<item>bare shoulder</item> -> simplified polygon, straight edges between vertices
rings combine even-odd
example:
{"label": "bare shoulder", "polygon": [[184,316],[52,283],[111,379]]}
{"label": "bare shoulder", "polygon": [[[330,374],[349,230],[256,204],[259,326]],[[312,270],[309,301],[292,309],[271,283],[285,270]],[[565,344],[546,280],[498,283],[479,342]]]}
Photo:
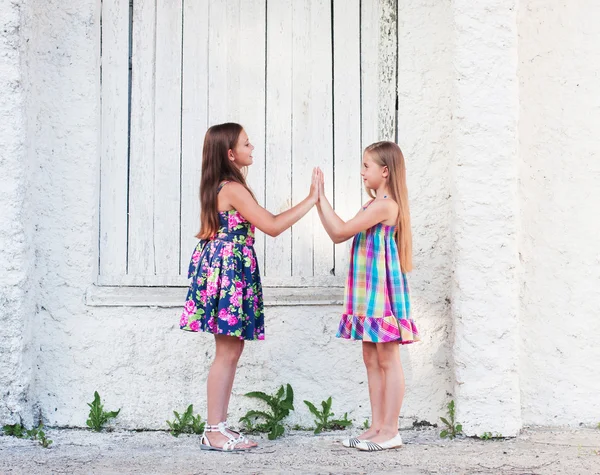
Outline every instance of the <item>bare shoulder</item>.
{"label": "bare shoulder", "polygon": [[394,200],[390,198],[384,198],[382,199],[374,199],[370,207],[377,210],[380,213],[385,216],[386,221],[390,220],[390,221],[394,222],[398,216],[399,208],[398,204]]}
{"label": "bare shoulder", "polygon": [[240,196],[240,197],[249,195],[248,190],[241,184],[237,182],[233,181],[228,181],[222,188],[222,192],[224,192],[226,196]]}
{"label": "bare shoulder", "polygon": [[372,200],[363,206],[365,207],[369,206],[379,208],[377,209],[386,210],[392,212],[397,212],[399,208],[396,202],[390,198],[385,198],[381,199],[376,199]]}

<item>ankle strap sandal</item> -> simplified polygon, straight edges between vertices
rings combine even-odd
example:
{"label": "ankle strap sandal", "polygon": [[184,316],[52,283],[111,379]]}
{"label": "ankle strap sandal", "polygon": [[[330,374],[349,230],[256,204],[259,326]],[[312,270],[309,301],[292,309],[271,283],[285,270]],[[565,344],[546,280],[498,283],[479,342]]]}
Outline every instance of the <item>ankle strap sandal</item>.
{"label": "ankle strap sandal", "polygon": [[[228,451],[244,451],[249,449],[247,448],[238,448],[237,445],[245,443],[244,437],[234,437],[227,429],[226,423],[222,422],[216,425],[205,425],[204,433],[201,438],[201,450]],[[219,432],[229,439],[221,447],[212,446],[206,434],[210,432]]]}

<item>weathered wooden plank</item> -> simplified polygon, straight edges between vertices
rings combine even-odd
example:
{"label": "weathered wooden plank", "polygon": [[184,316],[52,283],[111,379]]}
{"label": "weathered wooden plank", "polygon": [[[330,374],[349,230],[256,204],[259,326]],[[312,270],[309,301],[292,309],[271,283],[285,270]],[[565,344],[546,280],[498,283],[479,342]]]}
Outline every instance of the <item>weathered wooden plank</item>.
{"label": "weathered wooden plank", "polygon": [[196,235],[200,225],[200,213],[199,190],[203,143],[208,124],[208,16],[209,0],[184,1],[183,53],[182,144],[181,167],[181,266],[180,273],[186,277],[191,253],[197,241]]}
{"label": "weathered wooden plank", "polygon": [[155,68],[156,72],[155,127],[154,194],[153,222],[154,226],[154,268],[156,273],[161,274],[165,273],[177,275],[179,271],[180,253],[180,241],[178,233],[180,226],[180,163],[181,141],[181,86],[182,20],[182,0],[162,0],[157,3],[156,28],[156,53]]}
{"label": "weathered wooden plank", "polygon": [[129,50],[126,46],[129,42],[129,3],[118,0],[105,0],[102,4],[102,148],[101,156],[100,217],[100,266],[99,273],[106,276],[117,276],[126,274],[127,258],[127,187],[128,165],[128,110]]}
{"label": "weathered wooden plank", "polygon": [[146,0],[133,2],[133,31],[131,111],[129,205],[128,274],[151,274],[155,272],[154,263],[154,225],[153,218],[154,200],[160,198],[154,194],[154,169],[155,151],[154,147],[155,131],[155,87],[156,15],[155,5],[153,1]]}
{"label": "weathered wooden plank", "polygon": [[[334,106],[334,151],[335,177],[327,177],[328,180],[334,179],[334,204],[336,212],[345,220],[351,219],[361,206],[361,191],[363,187],[360,172],[361,147],[360,84],[360,0],[336,0],[334,4],[334,31],[333,35],[334,41],[333,57],[334,63],[334,84],[333,88]],[[343,279],[347,272],[350,240],[335,247],[335,275]]]}
{"label": "weathered wooden plank", "polygon": [[[182,275],[159,274],[145,275],[140,274],[136,275],[112,276],[99,276],[97,284],[100,285],[156,287],[187,287],[189,283],[186,276]],[[263,287],[344,287],[344,282],[337,277],[329,275],[330,276],[314,276],[300,277],[296,276],[278,277],[263,277],[262,280]]]}
{"label": "weathered wooden plank", "polygon": [[[333,158],[333,87],[332,83],[333,67],[332,44],[332,2],[323,0],[312,0],[310,15],[310,48],[308,52],[311,63],[310,87],[313,100],[310,104],[310,140],[305,141],[308,148],[307,152],[310,159],[309,167],[301,181],[301,186],[308,187],[312,169],[316,164],[321,167],[328,178],[325,183],[326,196],[333,197],[334,173]],[[317,211],[311,211],[313,223],[313,276],[324,276],[333,275],[334,269],[334,245],[321,224]]]}
{"label": "weathered wooden plank", "polygon": [[[144,307],[181,308],[188,288],[178,287],[157,288],[153,287],[107,287],[91,286],[86,293],[86,305],[98,307]],[[319,287],[315,288],[281,287],[277,288],[264,288],[264,306],[295,306],[318,305],[342,305],[344,288]]]}
{"label": "weathered wooden plank", "polygon": [[[329,2],[318,0],[313,0],[301,3],[293,3],[293,104],[292,109],[293,123],[292,146],[292,202],[298,202],[308,195],[312,168],[319,162],[324,168],[326,172],[332,169],[332,161],[331,72],[331,24]],[[319,271],[333,267],[332,244],[328,253],[324,247],[324,240],[317,243],[317,236],[322,236],[321,226],[317,227],[314,209],[311,213],[292,228],[292,273],[296,276],[309,276],[315,274],[315,261],[319,261]],[[330,179],[328,186],[332,191],[332,183]]]}
{"label": "weathered wooden plank", "polygon": [[[248,171],[248,183],[254,192],[259,204],[265,206],[265,97],[265,85],[266,81],[265,72],[266,50],[265,46],[266,28],[266,0],[245,0],[240,2],[238,18],[238,41],[237,50],[229,49],[230,63],[231,69],[235,69],[238,79],[237,88],[233,87],[230,91],[236,100],[232,107],[235,112],[232,119],[243,125],[255,149],[253,153],[254,161]],[[265,247],[265,235],[257,230],[255,246],[261,272],[264,268]]]}
{"label": "weathered wooden plank", "polygon": [[397,43],[398,39],[397,30],[397,0],[380,0],[379,23],[379,48],[378,67],[379,74],[378,121],[378,132],[380,140],[394,141],[396,133],[396,113],[397,79]]}
{"label": "weathered wooden plank", "polygon": [[[376,1],[361,2],[361,70],[362,115],[361,119],[362,129],[362,148],[381,140],[395,140],[395,119],[397,52],[397,29],[396,20],[397,0],[378,0]],[[363,190],[363,201],[368,198]]]}
{"label": "weathered wooden plank", "polygon": [[[292,104],[292,35],[293,21],[291,0],[267,3],[267,47],[266,152],[265,158],[268,181],[265,185],[265,202],[267,209],[276,214],[290,207],[291,203],[291,180]],[[266,237],[264,275],[268,277],[276,277],[291,276],[291,230],[287,230],[275,239],[270,237]]]}
{"label": "weathered wooden plank", "polygon": [[228,36],[238,36],[238,31],[229,31],[227,3],[219,0],[209,0],[209,44],[208,67],[208,126],[230,121],[231,117],[229,99],[227,94],[228,88],[232,81],[228,76]]}

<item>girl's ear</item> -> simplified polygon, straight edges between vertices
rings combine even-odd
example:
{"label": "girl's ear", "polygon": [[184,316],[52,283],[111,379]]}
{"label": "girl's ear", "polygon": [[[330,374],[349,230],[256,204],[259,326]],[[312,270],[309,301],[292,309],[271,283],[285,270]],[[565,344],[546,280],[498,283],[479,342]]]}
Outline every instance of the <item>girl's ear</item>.
{"label": "girl's ear", "polygon": [[384,166],[383,169],[382,174],[384,178],[387,178],[389,174],[389,170],[387,166]]}
{"label": "girl's ear", "polygon": [[234,161],[235,159],[232,149],[229,149],[228,152],[228,158],[230,161]]}

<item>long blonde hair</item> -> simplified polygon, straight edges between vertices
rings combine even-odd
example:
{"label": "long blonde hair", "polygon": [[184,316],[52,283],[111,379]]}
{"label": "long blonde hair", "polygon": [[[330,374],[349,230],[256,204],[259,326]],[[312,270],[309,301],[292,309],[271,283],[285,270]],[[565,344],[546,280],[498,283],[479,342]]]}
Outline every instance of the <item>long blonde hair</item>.
{"label": "long blonde hair", "polygon": [[[409,272],[413,269],[412,260],[412,236],[410,220],[410,214],[408,198],[408,193],[406,181],[406,170],[404,157],[400,148],[396,143],[387,141],[382,141],[371,144],[365,148],[365,153],[368,153],[372,160],[379,165],[387,167],[389,171],[388,180],[388,186],[391,197],[399,206],[395,236],[398,248],[400,259],[401,269],[403,273]],[[367,189],[368,196],[375,198],[372,189]]]}

